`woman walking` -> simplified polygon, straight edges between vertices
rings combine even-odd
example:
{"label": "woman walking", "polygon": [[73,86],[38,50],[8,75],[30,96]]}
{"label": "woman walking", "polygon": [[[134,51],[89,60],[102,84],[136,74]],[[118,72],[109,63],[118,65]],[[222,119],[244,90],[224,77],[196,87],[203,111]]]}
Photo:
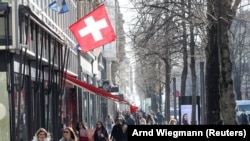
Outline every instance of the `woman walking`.
{"label": "woman walking", "polygon": [[74,131],[71,127],[66,127],[63,131],[63,137],[58,141],[78,141],[78,139]]}
{"label": "woman walking", "polygon": [[94,132],[93,139],[93,141],[109,141],[109,136],[107,131],[105,127],[104,127],[102,122],[100,121],[99,120],[96,124],[96,128]]}
{"label": "woman walking", "polygon": [[36,132],[32,140],[33,141],[50,141],[50,134],[43,128],[39,128]]}
{"label": "woman walking", "polygon": [[83,123],[84,122],[79,121],[77,124],[76,128],[77,132],[76,130],[79,140],[80,141],[89,141],[88,136],[88,134],[87,129]]}

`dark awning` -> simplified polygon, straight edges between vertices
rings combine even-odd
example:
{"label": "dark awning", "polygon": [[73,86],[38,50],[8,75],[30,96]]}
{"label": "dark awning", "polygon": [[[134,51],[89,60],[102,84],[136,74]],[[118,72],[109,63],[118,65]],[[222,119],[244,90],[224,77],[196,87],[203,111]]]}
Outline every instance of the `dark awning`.
{"label": "dark awning", "polygon": [[84,89],[86,89],[94,93],[106,98],[117,101],[122,103],[129,104],[129,102],[117,96],[111,94],[101,89],[87,83],[79,80],[69,75],[65,75],[65,78],[67,82],[72,83],[72,84]]}

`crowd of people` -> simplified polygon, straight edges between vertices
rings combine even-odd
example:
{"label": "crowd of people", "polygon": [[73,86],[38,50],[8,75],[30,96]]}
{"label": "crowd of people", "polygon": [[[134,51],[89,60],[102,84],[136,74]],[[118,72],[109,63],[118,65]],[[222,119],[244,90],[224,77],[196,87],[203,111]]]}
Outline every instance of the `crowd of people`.
{"label": "crowd of people", "polygon": [[[94,130],[94,132],[90,135],[87,128],[82,121],[78,122],[75,128],[69,127],[64,127],[63,132],[62,138],[58,141],[112,141],[128,141],[128,131],[127,129],[129,125],[162,125],[167,123],[165,122],[164,121],[164,116],[159,112],[155,113],[151,111],[146,114],[145,112],[141,111],[132,114],[128,112],[124,112],[118,111],[114,117],[112,115],[108,114],[106,119],[104,123],[102,121],[98,121]],[[33,141],[50,141],[51,137],[49,133],[49,132],[45,130],[47,129],[41,128],[36,131],[36,132],[32,140]],[[177,123],[176,119],[172,119],[166,124],[172,125],[176,125]]]}
{"label": "crowd of people", "polygon": [[123,112],[118,111],[117,116],[116,114],[116,119],[120,119],[124,121],[129,125],[162,125],[166,124],[165,119],[161,112],[156,112],[150,111],[147,113],[141,110],[137,112],[132,114],[126,111],[122,113]]}

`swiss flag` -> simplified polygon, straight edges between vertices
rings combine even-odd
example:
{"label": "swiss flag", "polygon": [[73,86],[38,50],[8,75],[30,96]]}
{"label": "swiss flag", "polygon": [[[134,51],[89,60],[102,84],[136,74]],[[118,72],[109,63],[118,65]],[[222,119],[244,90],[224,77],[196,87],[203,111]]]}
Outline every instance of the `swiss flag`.
{"label": "swiss flag", "polygon": [[116,37],[115,32],[112,26],[105,8],[105,7],[104,3],[94,10],[86,15],[70,26],[69,28],[75,37],[83,52],[86,52],[92,50],[115,40]]}

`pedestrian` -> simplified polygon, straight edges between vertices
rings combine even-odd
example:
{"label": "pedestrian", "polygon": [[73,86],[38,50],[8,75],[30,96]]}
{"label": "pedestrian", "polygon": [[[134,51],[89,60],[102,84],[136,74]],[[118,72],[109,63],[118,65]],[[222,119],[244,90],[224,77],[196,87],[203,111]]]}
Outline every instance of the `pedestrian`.
{"label": "pedestrian", "polygon": [[182,117],[182,124],[185,125],[189,125],[188,114],[186,113],[184,113]]}
{"label": "pedestrian", "polygon": [[111,132],[110,139],[113,141],[122,141],[123,134],[122,125],[122,121],[124,120],[120,119],[116,119],[115,121],[115,125],[113,127]]}
{"label": "pedestrian", "polygon": [[156,114],[157,118],[158,122],[157,120],[158,124],[159,125],[163,125],[164,123],[164,116],[163,115],[159,110]]}
{"label": "pedestrian", "polygon": [[89,141],[88,136],[88,132],[86,126],[82,123],[84,122],[79,121],[77,124],[76,128],[76,132],[78,136],[79,140],[80,141]]}
{"label": "pedestrian", "polygon": [[36,132],[34,136],[33,137],[32,141],[50,141],[51,138],[49,133],[43,128],[39,128]]}
{"label": "pedestrian", "polygon": [[176,119],[170,119],[169,124],[170,125],[177,125],[177,123]]}
{"label": "pedestrian", "polygon": [[139,113],[138,118],[139,116],[139,125],[146,125],[147,123],[146,124],[146,120],[143,116],[142,113]]}
{"label": "pedestrian", "polygon": [[247,115],[245,111],[245,109],[243,109],[241,114],[240,117],[240,124],[243,125],[249,125],[249,120]]}
{"label": "pedestrian", "polygon": [[128,141],[128,123],[127,122],[123,122],[122,126],[123,134],[122,141]]}
{"label": "pedestrian", "polygon": [[115,119],[119,119],[123,121],[122,122],[126,121],[124,115],[123,117],[123,113],[121,111],[117,111],[117,115],[116,115]]}
{"label": "pedestrian", "polygon": [[136,124],[135,119],[134,119],[132,114],[128,114],[126,119],[126,123],[129,125],[135,125]]}
{"label": "pedestrian", "polygon": [[96,124],[96,128],[94,132],[93,139],[93,141],[109,141],[109,136],[107,131],[105,127],[104,127],[102,122],[100,121],[99,120]]}
{"label": "pedestrian", "polygon": [[111,134],[112,126],[113,128],[114,121],[113,117],[109,114],[108,115],[106,121],[107,128],[108,134]]}
{"label": "pedestrian", "polygon": [[63,137],[58,141],[78,141],[78,139],[76,134],[72,128],[70,127],[66,127],[63,131]]}
{"label": "pedestrian", "polygon": [[146,118],[146,124],[149,125],[155,125],[156,122],[155,121],[153,117],[152,113],[148,113],[147,117]]}

